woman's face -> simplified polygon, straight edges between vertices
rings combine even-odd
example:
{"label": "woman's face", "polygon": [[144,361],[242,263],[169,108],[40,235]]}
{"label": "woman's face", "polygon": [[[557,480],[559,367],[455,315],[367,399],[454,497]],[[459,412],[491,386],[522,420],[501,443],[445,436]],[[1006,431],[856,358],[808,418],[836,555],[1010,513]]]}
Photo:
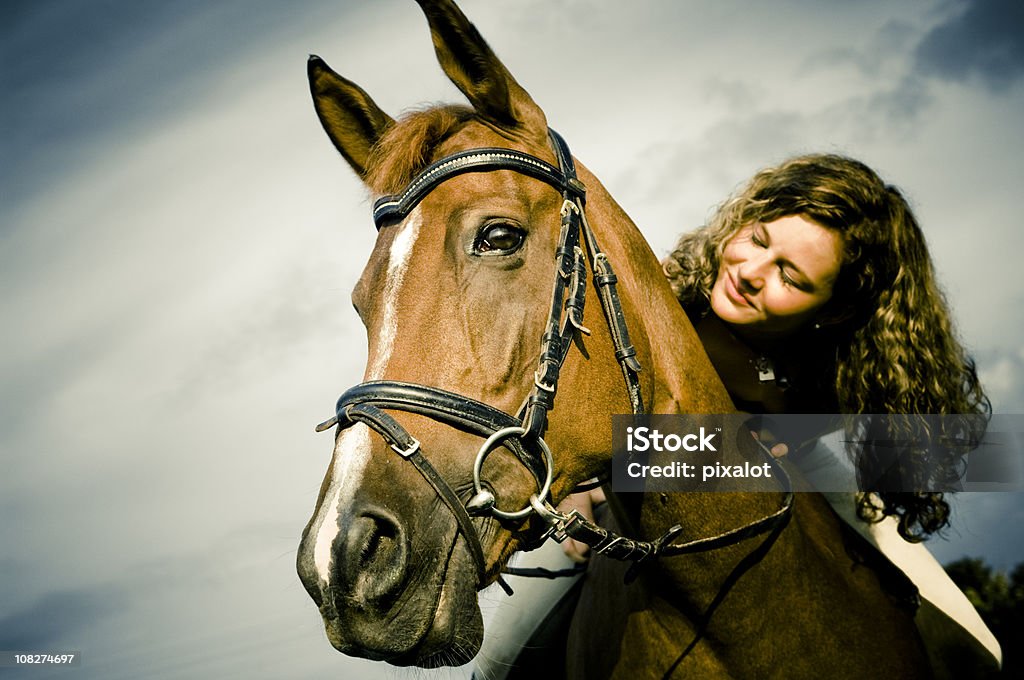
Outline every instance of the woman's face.
{"label": "woman's face", "polygon": [[806,325],[831,298],[834,284],[839,273],[843,255],[843,241],[838,232],[826,228],[800,215],[792,215],[767,223],[756,222],[741,229],[725,246],[717,278],[711,292],[711,307],[717,316],[751,335],[769,337],[785,337]]}

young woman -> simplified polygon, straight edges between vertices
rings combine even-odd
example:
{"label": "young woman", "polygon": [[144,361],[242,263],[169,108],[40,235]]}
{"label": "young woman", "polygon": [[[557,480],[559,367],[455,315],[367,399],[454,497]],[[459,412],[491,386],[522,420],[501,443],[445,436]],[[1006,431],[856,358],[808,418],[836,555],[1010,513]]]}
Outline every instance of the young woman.
{"label": "young woman", "polygon": [[[939,290],[923,234],[904,197],[863,163],[837,155],[801,156],[757,173],[741,192],[721,205],[708,226],[683,236],[664,264],[666,275],[697,328],[707,351],[739,409],[762,413],[921,414],[965,416],[958,438],[976,442],[983,433],[991,409],[970,359],[956,337],[945,300]],[[857,505],[861,519],[869,521],[892,515],[898,518],[899,534],[908,540],[921,540],[948,524],[949,507],[940,494],[921,490],[949,488],[961,474],[960,461],[966,447],[935,447],[903,465],[901,487],[918,491],[880,489],[874,494],[862,494]],[[870,451],[855,461],[863,481],[874,479]]]}
{"label": "young woman", "polygon": [[[935,489],[950,488],[960,476],[962,456],[982,436],[991,409],[971,360],[958,341],[919,226],[902,194],[861,162],[837,155],[806,155],[758,172],[739,193],[721,204],[707,226],[684,235],[664,264],[665,273],[695,326],[709,356],[739,410],[758,413],[924,414],[961,417],[953,435],[968,446],[924,447],[903,458],[897,485],[878,484],[879,453],[863,446],[853,463],[867,493],[831,495],[836,510],[865,534],[916,582],[927,600],[970,630],[967,644],[992,663],[998,663],[999,647],[976,613],[922,546],[911,546],[949,524],[949,505]],[[772,447],[774,455],[789,455],[798,467],[820,466],[824,455],[837,463],[845,451],[832,452],[812,441],[804,447],[792,442]],[[586,560],[587,547],[568,540],[562,548],[575,561]],[[595,494],[571,496],[565,503],[589,513]]]}

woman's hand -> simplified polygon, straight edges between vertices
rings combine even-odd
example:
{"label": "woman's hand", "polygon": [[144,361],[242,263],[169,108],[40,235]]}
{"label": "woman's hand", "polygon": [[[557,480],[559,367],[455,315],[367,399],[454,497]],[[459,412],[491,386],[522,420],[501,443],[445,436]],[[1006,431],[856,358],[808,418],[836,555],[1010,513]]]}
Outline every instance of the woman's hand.
{"label": "woman's hand", "polygon": [[[557,509],[564,514],[574,509],[578,510],[588,521],[595,522],[593,509],[606,501],[603,490],[598,487],[590,490],[570,495],[559,504]],[[561,545],[564,552],[571,560],[577,563],[585,563],[589,558],[590,546],[568,537]]]}
{"label": "woman's hand", "polygon": [[[776,458],[787,456],[789,449],[787,444],[781,442],[773,443],[774,438],[769,435],[762,444],[767,448],[772,456]],[[760,442],[762,438],[756,431],[751,431],[751,434],[754,439]]]}

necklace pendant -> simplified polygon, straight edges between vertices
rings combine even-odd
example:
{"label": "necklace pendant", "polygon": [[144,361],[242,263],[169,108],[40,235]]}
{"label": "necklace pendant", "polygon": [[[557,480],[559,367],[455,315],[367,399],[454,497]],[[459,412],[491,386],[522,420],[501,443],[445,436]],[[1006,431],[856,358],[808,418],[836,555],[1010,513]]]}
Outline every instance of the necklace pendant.
{"label": "necklace pendant", "polygon": [[754,366],[757,371],[759,382],[773,382],[776,378],[773,364],[769,358],[761,356],[754,361]]}

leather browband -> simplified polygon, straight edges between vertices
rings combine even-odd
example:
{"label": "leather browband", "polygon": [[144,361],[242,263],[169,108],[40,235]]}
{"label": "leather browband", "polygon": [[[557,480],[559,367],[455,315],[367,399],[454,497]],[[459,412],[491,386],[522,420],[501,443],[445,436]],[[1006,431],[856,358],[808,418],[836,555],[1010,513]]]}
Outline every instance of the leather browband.
{"label": "leather browband", "polygon": [[583,197],[585,191],[583,185],[573,177],[568,178],[561,170],[533,156],[513,149],[499,148],[480,148],[457,153],[433,163],[413,179],[403,193],[384,196],[374,202],[373,219],[378,230],[386,225],[405,218],[418,203],[440,183],[458,175],[470,172],[484,172],[496,170],[512,170],[545,182],[564,194]]}

